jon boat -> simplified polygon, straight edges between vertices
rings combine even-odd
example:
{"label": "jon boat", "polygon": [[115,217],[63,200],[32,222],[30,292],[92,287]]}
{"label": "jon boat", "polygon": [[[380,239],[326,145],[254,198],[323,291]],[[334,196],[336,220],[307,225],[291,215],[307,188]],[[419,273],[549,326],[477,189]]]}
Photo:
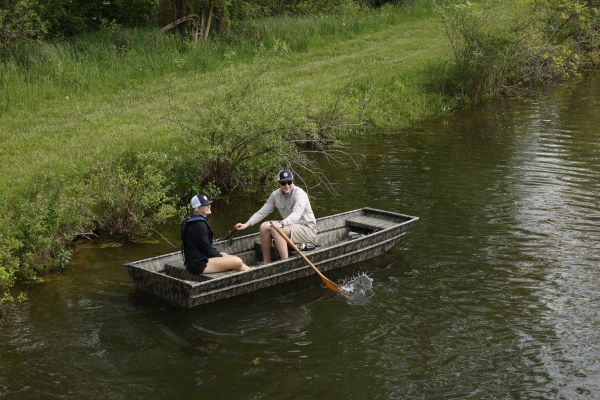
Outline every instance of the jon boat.
{"label": "jon boat", "polygon": [[[269,264],[241,272],[231,271],[220,273],[195,275],[188,273],[183,264],[182,253],[179,251],[125,264],[128,273],[137,288],[154,294],[172,304],[184,307],[191,307],[231,297],[315,274],[300,256],[291,252],[288,260],[275,260]],[[396,244],[418,218],[393,212],[369,208],[359,209],[317,219],[318,239],[318,246],[311,250],[302,251],[322,273],[337,268],[369,259],[382,254]],[[219,251],[240,256],[247,265],[257,265],[261,258],[259,233],[255,233],[237,238],[231,241],[221,240],[214,243]],[[277,252],[273,250],[273,257],[277,257]]]}

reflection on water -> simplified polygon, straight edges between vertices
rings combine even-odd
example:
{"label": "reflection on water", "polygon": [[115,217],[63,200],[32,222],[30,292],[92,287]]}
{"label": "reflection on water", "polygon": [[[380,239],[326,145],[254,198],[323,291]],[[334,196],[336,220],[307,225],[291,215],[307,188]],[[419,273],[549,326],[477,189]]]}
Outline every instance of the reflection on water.
{"label": "reflection on water", "polygon": [[[121,264],[127,261],[178,250],[165,242],[114,247],[93,244],[80,247],[67,273],[48,276],[46,282],[32,287],[29,300],[0,321],[0,397],[10,399],[66,398],[248,398],[253,399],[318,398],[344,399],[477,398],[596,398],[600,390],[600,142],[600,77],[528,99],[499,102],[440,121],[427,123],[395,136],[362,138],[340,147],[359,161],[345,169],[323,165],[331,181],[338,184],[339,197],[317,188],[310,189],[314,211],[321,216],[368,206],[420,216],[420,221],[398,246],[384,256],[327,274],[333,281],[351,284],[359,302],[347,301],[325,289],[316,275],[278,287],[190,310],[177,309],[132,288]],[[234,223],[244,219],[262,204],[261,196],[243,196],[215,204],[213,223],[216,237],[224,237]],[[168,226],[163,233],[172,243],[177,243],[178,226]]]}

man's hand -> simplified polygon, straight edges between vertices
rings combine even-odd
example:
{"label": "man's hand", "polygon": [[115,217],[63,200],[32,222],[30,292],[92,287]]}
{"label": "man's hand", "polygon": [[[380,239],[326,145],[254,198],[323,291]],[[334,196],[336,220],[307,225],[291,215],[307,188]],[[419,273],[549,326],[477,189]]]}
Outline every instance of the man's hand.
{"label": "man's hand", "polygon": [[238,223],[233,227],[237,230],[242,230],[246,229],[249,225],[248,223]]}
{"label": "man's hand", "polygon": [[284,222],[282,221],[278,221],[272,220],[268,222],[278,228],[282,229],[284,226]]}

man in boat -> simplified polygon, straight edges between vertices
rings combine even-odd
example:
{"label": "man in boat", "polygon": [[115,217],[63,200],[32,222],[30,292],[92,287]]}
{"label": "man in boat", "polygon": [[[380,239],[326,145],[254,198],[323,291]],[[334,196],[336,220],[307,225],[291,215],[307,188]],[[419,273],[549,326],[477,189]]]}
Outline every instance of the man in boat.
{"label": "man in boat", "polygon": [[183,221],[182,231],[181,236],[185,267],[192,274],[213,273],[231,270],[243,271],[250,269],[239,257],[219,252],[213,245],[213,233],[207,219],[212,212],[211,207],[212,202],[205,194],[198,194],[193,196],[190,203],[194,213]]}
{"label": "man in boat", "polygon": [[[278,174],[278,181],[281,187],[273,191],[264,205],[244,223],[237,223],[234,229],[241,230],[265,220],[277,207],[282,219],[279,221],[274,221],[294,243],[316,243],[316,220],[307,193],[301,188],[294,185],[294,176],[291,170],[283,169]],[[288,259],[288,253],[287,242],[271,226],[270,221],[265,221],[260,226],[260,234],[263,259],[263,264],[271,263],[271,241],[273,241],[281,259]]]}

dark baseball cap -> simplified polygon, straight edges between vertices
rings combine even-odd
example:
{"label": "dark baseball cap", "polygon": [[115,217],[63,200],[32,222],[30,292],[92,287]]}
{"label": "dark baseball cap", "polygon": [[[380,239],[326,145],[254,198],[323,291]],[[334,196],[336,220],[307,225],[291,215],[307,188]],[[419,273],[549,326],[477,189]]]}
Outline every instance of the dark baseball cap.
{"label": "dark baseball cap", "polygon": [[290,170],[284,169],[278,173],[278,181],[281,182],[288,182],[293,181],[294,177],[292,172]]}

